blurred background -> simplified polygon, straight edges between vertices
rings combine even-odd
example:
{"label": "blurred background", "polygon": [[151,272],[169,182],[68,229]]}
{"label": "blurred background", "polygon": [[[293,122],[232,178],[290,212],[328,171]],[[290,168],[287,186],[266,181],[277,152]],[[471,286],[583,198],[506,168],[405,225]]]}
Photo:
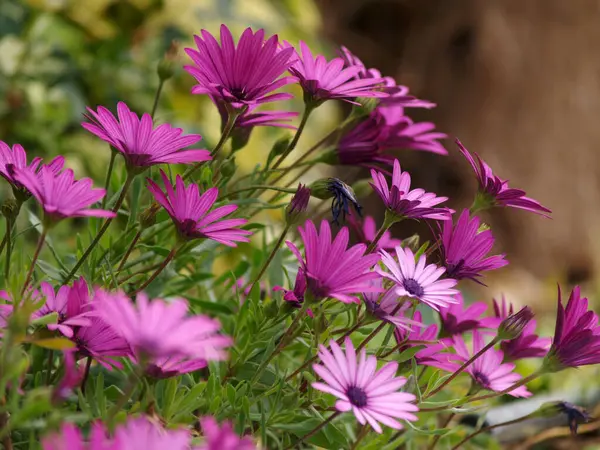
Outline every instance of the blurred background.
{"label": "blurred background", "polygon": [[[552,335],[556,302],[556,284],[584,284],[587,295],[595,293],[600,241],[595,237],[600,211],[600,127],[597,123],[600,111],[600,2],[593,0],[237,0],[0,0],[0,141],[22,144],[32,155],[51,156],[63,153],[78,176],[91,176],[101,185],[110,154],[106,145],[80,128],[85,107],[103,105],[111,109],[122,99],[136,112],[150,112],[158,84],[156,67],[174,39],[180,43],[175,76],[165,86],[156,117],[159,122],[166,122],[203,135],[205,148],[211,148],[219,137],[219,116],[207,99],[188,94],[193,80],[180,67],[187,61],[182,49],[191,43],[193,34],[204,28],[215,33],[224,22],[238,35],[245,27],[261,28],[293,43],[303,38],[315,50],[333,56],[337,45],[346,45],[366,63],[410,87],[412,94],[438,103],[436,110],[410,111],[414,120],[431,120],[451,137],[445,144],[450,154],[447,158],[408,150],[399,154],[403,167],[411,172],[415,185],[451,197],[451,206],[457,209],[470,206],[476,183],[469,166],[457,153],[452,139],[458,136],[469,150],[478,152],[501,177],[554,211],[552,221],[518,210],[496,210],[485,216],[498,240],[498,250],[506,252],[511,266],[487,278],[490,289],[472,292],[487,301],[503,292],[513,303],[533,305],[541,325],[540,334]],[[537,386],[553,397],[595,405],[599,372],[593,368],[556,377]],[[264,160],[281,129],[255,129],[249,147],[237,158],[242,170],[249,171],[258,162]],[[315,113],[299,149],[322,137],[343,114],[338,105],[329,102]],[[545,437],[538,448],[596,448],[594,425],[590,435],[575,443],[559,434]],[[530,430],[515,448],[530,448],[536,440]],[[300,103],[278,102],[277,109],[301,111]],[[0,201],[10,194],[5,184],[0,184]]]}

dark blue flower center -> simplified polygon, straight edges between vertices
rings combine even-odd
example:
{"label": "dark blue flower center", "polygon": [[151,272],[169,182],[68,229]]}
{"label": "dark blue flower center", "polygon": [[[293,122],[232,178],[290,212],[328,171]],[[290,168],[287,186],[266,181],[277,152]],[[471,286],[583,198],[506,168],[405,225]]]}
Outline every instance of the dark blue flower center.
{"label": "dark blue flower center", "polygon": [[483,387],[488,387],[490,382],[490,381],[487,375],[479,371],[474,371],[473,373],[473,377],[476,382]]}
{"label": "dark blue flower center", "polygon": [[420,297],[424,295],[424,290],[419,283],[415,280],[411,278],[407,279],[405,279],[403,283],[404,289],[411,295],[416,297]]}
{"label": "dark blue flower center", "polygon": [[365,391],[360,387],[352,386],[347,390],[346,394],[351,404],[359,408],[367,406],[367,395]]}
{"label": "dark blue flower center", "polygon": [[331,209],[334,223],[339,224],[340,215],[342,216],[342,220],[345,220],[346,215],[350,214],[351,205],[358,215],[362,218],[362,207],[358,202],[352,188],[337,178],[330,178],[328,181],[327,190],[332,193],[333,199]]}

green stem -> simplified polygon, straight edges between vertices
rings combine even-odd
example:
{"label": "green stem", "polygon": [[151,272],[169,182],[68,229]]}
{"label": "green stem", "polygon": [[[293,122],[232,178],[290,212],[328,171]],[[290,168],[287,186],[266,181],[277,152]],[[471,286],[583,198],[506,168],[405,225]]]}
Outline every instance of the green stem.
{"label": "green stem", "polygon": [[137,275],[144,274],[152,270],[154,270],[162,264],[163,263],[159,263],[152,265],[153,266],[146,267],[123,278],[119,280],[117,280],[118,284],[120,285],[124,283]]}
{"label": "green stem", "polygon": [[161,264],[157,268],[153,274],[138,288],[134,291],[132,295],[135,295],[147,287],[150,283],[156,279],[156,278],[168,264],[173,258],[181,246],[176,245],[170,252]]}
{"label": "green stem", "polygon": [[51,375],[54,359],[54,351],[50,349],[48,357],[47,366],[46,376],[45,385],[50,385]]}
{"label": "green stem", "polygon": [[366,437],[369,431],[369,427],[366,425],[362,425],[359,433],[350,450],[355,450],[359,448],[358,446],[361,441]]}
{"label": "green stem", "polygon": [[10,272],[10,262],[12,250],[12,221],[6,216],[6,232],[5,236],[6,248],[7,248],[6,253],[5,279],[5,281],[8,285],[8,283]]}
{"label": "green stem", "polygon": [[91,365],[93,359],[91,356],[87,356],[86,364],[83,378],[82,378],[80,390],[81,389],[81,394],[85,394],[86,386],[90,371]]}
{"label": "green stem", "polygon": [[121,261],[118,267],[116,274],[117,276],[123,269],[123,267],[128,259],[133,250],[134,250],[135,246],[140,238],[142,233],[142,232],[141,228],[136,234]]}
{"label": "green stem", "polygon": [[476,353],[468,360],[464,363],[441,384],[435,389],[428,394],[424,399],[430,398],[434,395],[439,392],[453,380],[469,366],[476,360],[495,345],[500,340],[496,337],[485,346]]}
{"label": "green stem", "polygon": [[249,292],[251,293],[255,286],[260,280],[269,266],[275,256],[277,252],[280,248],[286,236],[289,231],[290,227],[291,226],[287,225],[282,232],[279,238],[269,256],[261,268],[258,274],[250,286]]}
{"label": "green stem", "polygon": [[[108,229],[114,218],[115,217],[107,219],[98,233],[92,242],[70,272],[63,281],[63,285],[67,284],[73,277],[81,266],[89,256],[102,237]],[[112,210],[116,215],[125,199],[130,186],[135,176],[133,173],[128,173],[127,177],[123,186],[120,194]]]}
{"label": "green stem", "polygon": [[391,226],[400,221],[400,219],[388,210],[386,210],[384,222],[373,240],[369,245],[366,253],[368,254],[373,252],[377,247],[378,243],[383,236],[391,227]]}
{"label": "green stem", "polygon": [[258,189],[265,190],[271,190],[279,192],[292,194],[296,193],[297,189],[285,188],[278,187],[266,185],[257,185],[235,190],[225,194],[218,199],[219,201],[236,195],[248,191],[253,191]]}
{"label": "green stem", "polygon": [[103,199],[101,204],[101,208],[104,209],[108,198],[110,183],[114,166],[114,164],[116,157],[116,151],[114,151],[111,147],[111,154],[108,168],[106,176],[104,190],[105,188],[105,195]]}
{"label": "green stem", "polygon": [[[436,435],[433,440],[431,444],[428,448],[428,450],[433,450],[440,439],[442,435]],[[447,418],[442,426],[442,428],[446,428],[450,422],[455,416],[456,415],[455,413],[451,413]]]}
{"label": "green stem", "polygon": [[275,163],[271,169],[277,169],[292,151],[293,151],[297,144],[311,114],[314,110],[315,106],[308,103],[304,105],[305,107],[301,121],[299,126],[292,140],[284,152]]}
{"label": "green stem", "polygon": [[152,109],[151,113],[151,117],[154,119],[155,114],[158,106],[159,101],[162,91],[164,83],[164,80],[161,78],[159,78],[159,84],[156,92]]}
{"label": "green stem", "polygon": [[324,427],[332,421],[342,413],[340,411],[336,411],[330,416],[311,431],[302,437],[293,444],[287,447],[285,450],[290,450],[299,446],[303,442],[311,437],[320,431]]}
{"label": "green stem", "polygon": [[[356,350],[357,352],[363,348],[388,324],[389,323],[385,321],[381,321],[381,322],[369,336],[362,341],[359,345]],[[390,315],[394,316],[400,309],[402,307],[402,303],[399,303],[395,308]]]}
{"label": "green stem", "polygon": [[31,264],[22,289],[21,294],[22,295],[24,294],[31,280],[32,275],[38,258],[46,238],[47,230],[44,228],[39,238],[33,258]]}
{"label": "green stem", "polygon": [[484,432],[490,431],[497,428],[514,424],[530,419],[533,414],[530,414],[519,418],[489,426],[483,427],[472,433],[468,435],[451,449],[453,450],[457,450],[464,444],[468,441],[480,434]]}

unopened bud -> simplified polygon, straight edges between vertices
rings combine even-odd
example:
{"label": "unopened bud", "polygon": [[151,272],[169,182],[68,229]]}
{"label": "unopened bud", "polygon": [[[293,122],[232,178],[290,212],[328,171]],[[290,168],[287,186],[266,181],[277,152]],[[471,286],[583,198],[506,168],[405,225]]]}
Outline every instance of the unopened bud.
{"label": "unopened bud", "polygon": [[533,319],[534,315],[532,311],[529,307],[525,306],[520,311],[505,318],[499,325],[497,334],[499,339],[504,340],[511,340],[519,337],[528,323]]}
{"label": "unopened bud", "polygon": [[311,194],[311,190],[304,185],[299,184],[297,190],[289,204],[286,209],[286,221],[289,226],[297,222],[298,220],[307,209]]}
{"label": "unopened bud", "polygon": [[235,157],[230,157],[223,162],[219,169],[221,173],[224,177],[230,177],[234,175],[237,169],[236,160],[235,162]]}
{"label": "unopened bud", "polygon": [[164,56],[159,62],[157,68],[157,73],[161,81],[165,81],[171,78],[174,74],[174,63],[177,57],[178,53],[178,41],[173,40],[170,45]]}
{"label": "unopened bud", "polygon": [[275,142],[270,152],[270,159],[272,159],[277,156],[281,155],[286,151],[289,146],[292,137],[286,136],[282,137]]}
{"label": "unopened bud", "polygon": [[152,203],[152,204],[140,213],[138,218],[140,225],[141,229],[143,230],[152,226],[156,223],[156,216],[159,210],[160,206],[156,203]]}
{"label": "unopened bud", "polygon": [[1,207],[2,214],[7,220],[12,221],[18,216],[20,207],[19,202],[13,198],[9,198],[4,201]]}
{"label": "unopened bud", "polygon": [[535,412],[531,415],[537,417],[553,417],[561,413],[565,414],[567,416],[568,424],[573,436],[577,434],[578,425],[582,423],[586,423],[592,420],[592,416],[583,408],[568,402],[560,401],[552,402],[545,403]]}
{"label": "unopened bud", "polygon": [[204,165],[201,170],[200,174],[199,181],[204,187],[212,186],[213,174],[212,168],[207,165]]}

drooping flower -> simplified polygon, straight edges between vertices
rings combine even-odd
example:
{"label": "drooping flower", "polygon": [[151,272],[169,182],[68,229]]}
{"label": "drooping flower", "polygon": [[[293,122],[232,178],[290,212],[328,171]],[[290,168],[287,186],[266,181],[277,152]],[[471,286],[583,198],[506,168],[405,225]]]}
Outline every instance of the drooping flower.
{"label": "drooping flower", "polygon": [[332,241],[331,229],[328,221],[322,221],[318,232],[313,222],[308,220],[304,227],[297,227],[304,243],[305,253],[304,257],[293,243],[286,241],[287,245],[297,258],[303,271],[306,275],[308,290],[317,301],[330,297],[335,298],[345,303],[360,303],[356,294],[360,292],[370,292],[378,289],[371,285],[370,281],[380,276],[369,270],[379,259],[379,255],[375,254],[364,255],[367,247],[363,244],[356,244],[348,249],[349,235],[347,227],[343,227]]}
{"label": "drooping flower", "polygon": [[183,357],[178,357],[166,356],[152,361],[148,364],[145,370],[145,374],[151,377],[159,379],[168,378],[200,370],[207,366],[207,361],[204,359],[191,359]]}
{"label": "drooping flower", "polygon": [[142,361],[169,356],[184,356],[209,360],[221,360],[226,358],[225,348],[231,345],[231,338],[218,334],[220,327],[219,322],[204,315],[187,316],[188,308],[187,302],[182,299],[175,299],[169,302],[161,299],[155,299],[150,301],[144,293],[138,293],[135,304],[121,292],[110,294],[106,294],[103,305],[99,312],[101,316],[113,329],[116,333],[124,338],[130,345],[138,361]]}
{"label": "drooping flower", "polygon": [[236,434],[229,422],[225,422],[219,425],[213,417],[206,417],[200,418],[200,425],[205,442],[193,450],[255,450],[256,448],[250,437],[241,437]]}
{"label": "drooping flower", "polygon": [[477,153],[474,153],[475,159],[458,139],[456,142],[462,155],[467,159],[474,171],[479,184],[479,193],[476,203],[476,207],[482,209],[492,206],[496,206],[512,207],[527,210],[548,218],[551,211],[535,200],[526,196],[523,190],[508,187],[508,181],[504,180],[493,174],[492,169],[481,159]]}
{"label": "drooping flower", "polygon": [[77,426],[71,423],[63,423],[59,432],[52,433],[44,437],[41,442],[43,450],[121,450],[121,446],[117,443],[107,437],[107,433],[100,422],[94,422],[92,426],[89,440],[85,440]]}
{"label": "drooping flower", "polygon": [[201,195],[197,185],[193,183],[186,186],[182,178],[178,175],[176,179],[175,187],[173,187],[166,174],[161,169],[161,175],[166,191],[165,193],[153,180],[148,179],[148,188],[158,203],[163,206],[171,218],[180,236],[187,240],[202,238],[207,238],[231,247],[235,247],[237,242],[249,242],[250,231],[235,228],[248,222],[242,218],[219,220],[237,210],[237,205],[227,205],[211,210],[218,196],[218,188],[209,189]]}
{"label": "drooping flower", "polygon": [[[396,288],[390,288],[382,294],[379,292],[367,292],[363,293],[364,303],[367,311],[372,315],[382,321],[393,324],[395,327],[410,330],[412,326],[420,326],[420,323],[412,320],[404,315],[406,311],[411,307],[410,302],[399,302],[400,298],[396,292]],[[384,291],[383,286],[382,279],[377,279],[370,282],[381,291]]]}
{"label": "drooping flower", "polygon": [[187,147],[201,140],[201,135],[182,135],[183,129],[175,128],[168,124],[163,124],[155,127],[150,114],[144,113],[141,118],[129,109],[125,103],[119,102],[117,106],[117,118],[107,108],[99,106],[96,113],[88,107],[89,115],[86,116],[89,121],[81,124],[85,129],[108,143],[123,156],[129,170],[141,171],[153,165],[162,164],[174,164],[178,163],[187,164],[211,160],[210,152],[206,150],[191,149],[183,150]]}
{"label": "drooping flower", "polygon": [[[349,224],[355,235],[358,241],[367,245],[370,245],[377,235],[377,226],[374,218],[370,216],[366,216],[362,221],[356,218],[354,214],[351,214],[348,220]],[[392,249],[401,244],[400,240],[392,238],[391,232],[387,230],[378,241],[376,247],[377,250],[382,249]]]}
{"label": "drooping flower", "polygon": [[[537,357],[544,357],[547,353],[552,341],[552,338],[541,338],[535,334],[536,324],[535,319],[531,319],[518,337],[514,339],[502,341],[501,348],[504,353],[505,360],[512,361],[519,359]],[[501,320],[505,319],[513,314],[513,305],[508,303],[503,296],[501,303],[493,299],[495,315],[499,324]]]}
{"label": "drooping flower", "polygon": [[562,297],[560,287],[558,289],[558,306],[556,323],[553,341],[544,361],[544,369],[548,372],[555,372],[567,368],[600,363],[600,328],[597,314],[592,310],[588,310],[588,299],[581,297],[579,285],[572,290],[565,309],[562,303]]}
{"label": "drooping flower", "polygon": [[348,185],[339,179],[330,177],[325,179],[318,180],[312,183],[309,188],[313,197],[323,200],[332,198],[331,212],[334,224],[339,224],[339,217],[342,216],[342,221],[346,220],[346,216],[350,214],[350,206],[360,217],[362,214],[362,208],[357,199],[352,187]]}
{"label": "drooping flower", "polygon": [[[384,85],[384,79],[376,78],[354,79],[357,73],[361,72],[361,67],[357,66],[346,67],[343,58],[335,58],[329,61],[322,55],[313,56],[311,51],[304,41],[299,41],[300,53],[297,53],[297,60],[289,67],[289,72],[297,78],[304,92],[305,102],[318,105],[327,100],[339,99],[355,103],[351,100],[357,97],[372,97],[379,98],[388,96],[380,90]],[[286,43],[287,48],[291,47],[290,43]]]}
{"label": "drooping flower", "polygon": [[272,291],[282,291],[284,294],[283,299],[296,308],[300,308],[304,300],[304,296],[307,288],[306,277],[302,268],[299,268],[297,273],[293,290],[288,290],[280,286],[274,286]]}
{"label": "drooping flower", "polygon": [[460,280],[466,278],[478,282],[478,278],[482,277],[482,272],[497,269],[505,266],[509,263],[504,258],[504,254],[488,256],[494,244],[494,237],[489,229],[480,231],[480,219],[476,216],[470,217],[469,211],[464,209],[454,227],[451,221],[445,221],[439,241],[442,260],[449,276]]}
{"label": "drooping flower", "polygon": [[395,376],[399,365],[395,362],[389,362],[377,371],[377,361],[375,357],[366,355],[366,350],[362,348],[358,360],[352,341],[347,337],[345,341],[345,353],[334,340],[329,341],[331,352],[324,346],[320,344],[319,357],[323,365],[313,364],[314,372],[322,378],[324,382],[316,382],[311,385],[316,389],[331,394],[338,398],[335,407],[338,411],[344,412],[351,411],[362,425],[368,424],[378,433],[383,432],[380,423],[395,429],[403,429],[402,425],[397,419],[412,421],[418,420],[413,413],[418,411],[418,407],[414,403],[416,397],[412,394],[398,391],[406,382],[405,378]]}
{"label": "drooping flower", "polygon": [[483,302],[475,302],[464,310],[464,300],[462,295],[459,291],[455,298],[457,302],[448,306],[448,307],[440,310],[440,315],[442,331],[445,336],[451,336],[464,333],[472,330],[484,328],[497,328],[498,322],[495,318],[487,317],[482,317],[485,313],[487,309],[487,305]]}
{"label": "drooping flower", "polygon": [[119,445],[119,449],[126,450],[189,450],[190,448],[191,435],[187,429],[165,429],[160,425],[142,416],[143,417],[129,418],[125,424],[118,427],[115,432],[115,442]]}
{"label": "drooping flower", "polygon": [[45,298],[45,302],[43,306],[32,314],[32,318],[37,319],[52,313],[57,313],[57,323],[48,324],[48,329],[53,330],[57,330],[65,336],[69,338],[73,338],[73,327],[90,326],[88,296],[80,296],[80,291],[84,288],[87,294],[87,285],[84,279],[80,279],[75,282],[73,287],[65,286],[60,287],[56,293],[50,283],[46,282],[41,282],[40,286],[41,294]]}
{"label": "drooping flower", "polygon": [[542,406],[542,408],[549,409],[553,409],[566,415],[572,436],[577,435],[578,425],[582,423],[586,423],[592,420],[593,418],[584,408],[568,402],[561,401],[551,403],[550,405]]}
{"label": "drooping flower", "polygon": [[[514,372],[515,366],[513,363],[503,363],[504,356],[502,351],[491,348],[486,351],[464,370],[470,374],[474,381],[481,388],[497,392],[500,392],[512,386],[523,378],[519,374]],[[460,335],[453,336],[453,347],[456,351],[457,355],[456,361],[461,364],[467,361],[485,346],[483,335],[477,331],[473,331],[473,349],[472,354],[468,349],[463,337]],[[524,385],[508,392],[509,395],[516,397],[528,397],[532,395]]]}
{"label": "drooping flower", "polygon": [[265,40],[265,33],[262,29],[254,32],[248,27],[242,34],[236,47],[230,31],[224,24],[220,26],[221,47],[209,31],[201,30],[201,36],[194,35],[194,39],[197,49],[187,48],[185,50],[195,64],[183,67],[196,79],[198,84],[192,88],[192,94],[207,94],[217,102],[222,102],[237,109],[263,103],[292,98],[289,93],[272,93],[283,86],[295,81],[293,77],[280,77],[293,63],[294,49],[280,49],[277,34]]}
{"label": "drooping flower", "polygon": [[398,262],[388,253],[384,250],[380,250],[382,261],[389,271],[376,267],[375,271],[385,278],[390,279],[396,283],[396,293],[400,296],[407,296],[421,301],[437,311],[459,301],[456,297],[459,291],[453,289],[457,281],[449,278],[439,279],[445,271],[444,267],[439,267],[434,264],[426,264],[426,255],[421,255],[415,264],[415,256],[410,248],[395,247]]}
{"label": "drooping flower", "polygon": [[54,389],[52,396],[53,402],[55,402],[66,399],[71,394],[73,390],[80,385],[84,375],[84,367],[77,367],[77,364],[75,360],[73,349],[63,350],[64,360],[64,375],[60,381]]}
{"label": "drooping flower", "polygon": [[433,193],[428,193],[421,189],[410,190],[411,178],[408,172],[402,172],[399,161],[396,159],[393,164],[393,172],[391,188],[389,187],[385,177],[382,173],[372,170],[371,173],[373,180],[372,187],[380,197],[388,210],[399,218],[446,220],[450,220],[453,211],[447,208],[437,207],[436,206],[446,201],[448,197],[438,197]]}
{"label": "drooping flower", "polygon": [[105,189],[92,189],[92,179],[86,178],[75,181],[73,171],[69,169],[55,175],[51,168],[43,166],[37,175],[29,169],[16,169],[14,177],[20,183],[32,194],[44,210],[44,220],[50,223],[54,223],[65,218],[74,217],[98,217],[111,218],[115,216],[113,212],[100,209],[87,209],[105,196]]}

